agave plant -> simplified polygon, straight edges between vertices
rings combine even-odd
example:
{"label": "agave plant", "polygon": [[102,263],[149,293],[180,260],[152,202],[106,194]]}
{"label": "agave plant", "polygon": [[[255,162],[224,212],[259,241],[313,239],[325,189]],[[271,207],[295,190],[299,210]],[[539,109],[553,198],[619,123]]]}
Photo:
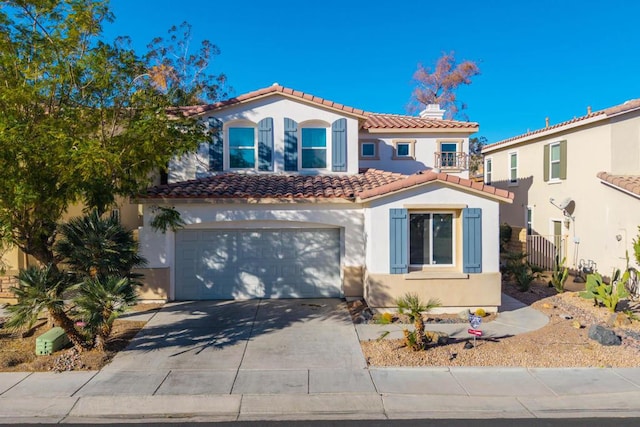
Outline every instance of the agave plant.
{"label": "agave plant", "polygon": [[131,232],[125,229],[120,223],[118,215],[114,213],[106,217],[101,217],[96,210],[84,216],[72,219],[60,226],[60,240],[56,243],[54,250],[79,281],[86,278],[104,278],[108,276],[116,276],[134,278],[138,277],[131,273],[131,269],[145,265],[147,261],[138,254],[138,246]]}
{"label": "agave plant", "polygon": [[108,276],[104,278],[91,278],[82,283],[77,296],[74,300],[85,323],[85,328],[94,338],[94,346],[99,350],[104,352],[106,342],[112,330],[114,321],[121,314],[131,305],[137,301],[136,283],[129,279],[116,276]]}
{"label": "agave plant", "polygon": [[425,328],[424,321],[421,314],[427,312],[441,305],[440,301],[436,299],[429,299],[425,305],[417,294],[407,293],[402,297],[397,299],[396,303],[399,313],[408,315],[410,321],[414,323],[415,331],[412,333],[406,330],[404,332],[406,344],[415,350],[420,350],[424,349],[426,345]]}
{"label": "agave plant", "polygon": [[31,329],[42,312],[46,311],[55,324],[63,329],[71,342],[78,351],[83,351],[88,345],[82,336],[76,329],[73,321],[66,313],[67,307],[63,298],[65,292],[74,289],[68,279],[56,269],[50,265],[43,267],[32,266],[20,272],[17,277],[18,285],[11,288],[17,300],[17,304],[7,307],[10,317],[5,326],[16,329],[23,327]]}

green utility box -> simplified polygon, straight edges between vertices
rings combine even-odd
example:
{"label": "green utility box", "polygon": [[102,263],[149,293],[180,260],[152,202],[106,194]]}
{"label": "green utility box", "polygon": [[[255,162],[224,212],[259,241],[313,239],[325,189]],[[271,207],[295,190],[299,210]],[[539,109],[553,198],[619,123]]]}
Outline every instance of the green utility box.
{"label": "green utility box", "polygon": [[36,338],[36,355],[49,355],[67,345],[70,341],[64,331],[61,327],[55,327]]}

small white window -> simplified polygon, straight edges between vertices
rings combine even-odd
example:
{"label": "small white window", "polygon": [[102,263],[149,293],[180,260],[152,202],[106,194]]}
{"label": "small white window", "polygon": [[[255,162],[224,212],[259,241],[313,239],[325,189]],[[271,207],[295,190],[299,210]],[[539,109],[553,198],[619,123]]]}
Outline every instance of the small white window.
{"label": "small white window", "polygon": [[549,173],[550,173],[549,180],[556,180],[560,179],[560,166],[561,158],[560,151],[561,153],[560,147],[560,143],[555,143],[550,145],[550,149],[549,158],[550,162]]}
{"label": "small white window", "polygon": [[485,168],[484,172],[485,172],[484,180],[485,184],[490,185],[492,181],[492,158],[487,158],[485,161]]}
{"label": "small white window", "polygon": [[414,152],[415,140],[396,140],[392,142],[394,146],[394,150],[393,159],[414,159]]}
{"label": "small white window", "polygon": [[509,154],[509,183],[513,185],[513,184],[517,184],[518,180],[518,158],[517,153],[514,152]]}

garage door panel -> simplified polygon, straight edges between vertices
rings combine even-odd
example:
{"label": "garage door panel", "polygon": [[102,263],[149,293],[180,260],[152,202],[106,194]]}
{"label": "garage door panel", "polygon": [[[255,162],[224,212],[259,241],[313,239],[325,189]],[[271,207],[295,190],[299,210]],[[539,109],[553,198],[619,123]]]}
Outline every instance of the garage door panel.
{"label": "garage door panel", "polygon": [[340,297],[340,276],[339,231],[335,229],[311,229],[239,230],[179,230],[176,237],[176,299],[298,298],[329,297]]}

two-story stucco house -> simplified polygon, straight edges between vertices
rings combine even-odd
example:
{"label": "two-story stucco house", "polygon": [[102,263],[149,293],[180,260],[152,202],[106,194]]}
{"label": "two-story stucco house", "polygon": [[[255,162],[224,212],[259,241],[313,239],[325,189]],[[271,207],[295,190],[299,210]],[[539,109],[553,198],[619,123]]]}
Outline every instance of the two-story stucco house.
{"label": "two-story stucco house", "polygon": [[[545,255],[536,252],[557,248],[566,258],[569,267],[595,266],[602,275],[610,275],[614,268],[625,268],[625,250],[632,256],[632,240],[637,237],[640,221],[640,100],[633,100],[620,105],[594,112],[588,111],[587,115],[488,145],[483,150],[485,183],[513,192],[515,196],[513,204],[503,204],[500,208],[501,219],[529,236],[529,250],[534,256]],[[540,244],[540,239],[539,235],[549,244]]]}
{"label": "two-story stucco house", "polygon": [[[501,303],[498,243],[498,204],[511,201],[512,193],[468,180],[468,136],[478,130],[477,123],[443,120],[440,108],[432,105],[418,117],[369,113],[275,84],[217,104],[185,108],[181,112],[199,117],[209,125],[210,137],[195,154],[176,159],[170,165],[166,183],[151,188],[136,201],[144,205],[144,225],[140,231],[141,252],[149,261],[145,297],[176,300],[321,297],[365,297],[373,307],[394,307],[396,298],[412,291],[425,299],[437,297],[448,310],[482,307],[493,312]],[[154,206],[173,206],[187,225],[178,231],[156,232],[149,225],[155,214]]]}

